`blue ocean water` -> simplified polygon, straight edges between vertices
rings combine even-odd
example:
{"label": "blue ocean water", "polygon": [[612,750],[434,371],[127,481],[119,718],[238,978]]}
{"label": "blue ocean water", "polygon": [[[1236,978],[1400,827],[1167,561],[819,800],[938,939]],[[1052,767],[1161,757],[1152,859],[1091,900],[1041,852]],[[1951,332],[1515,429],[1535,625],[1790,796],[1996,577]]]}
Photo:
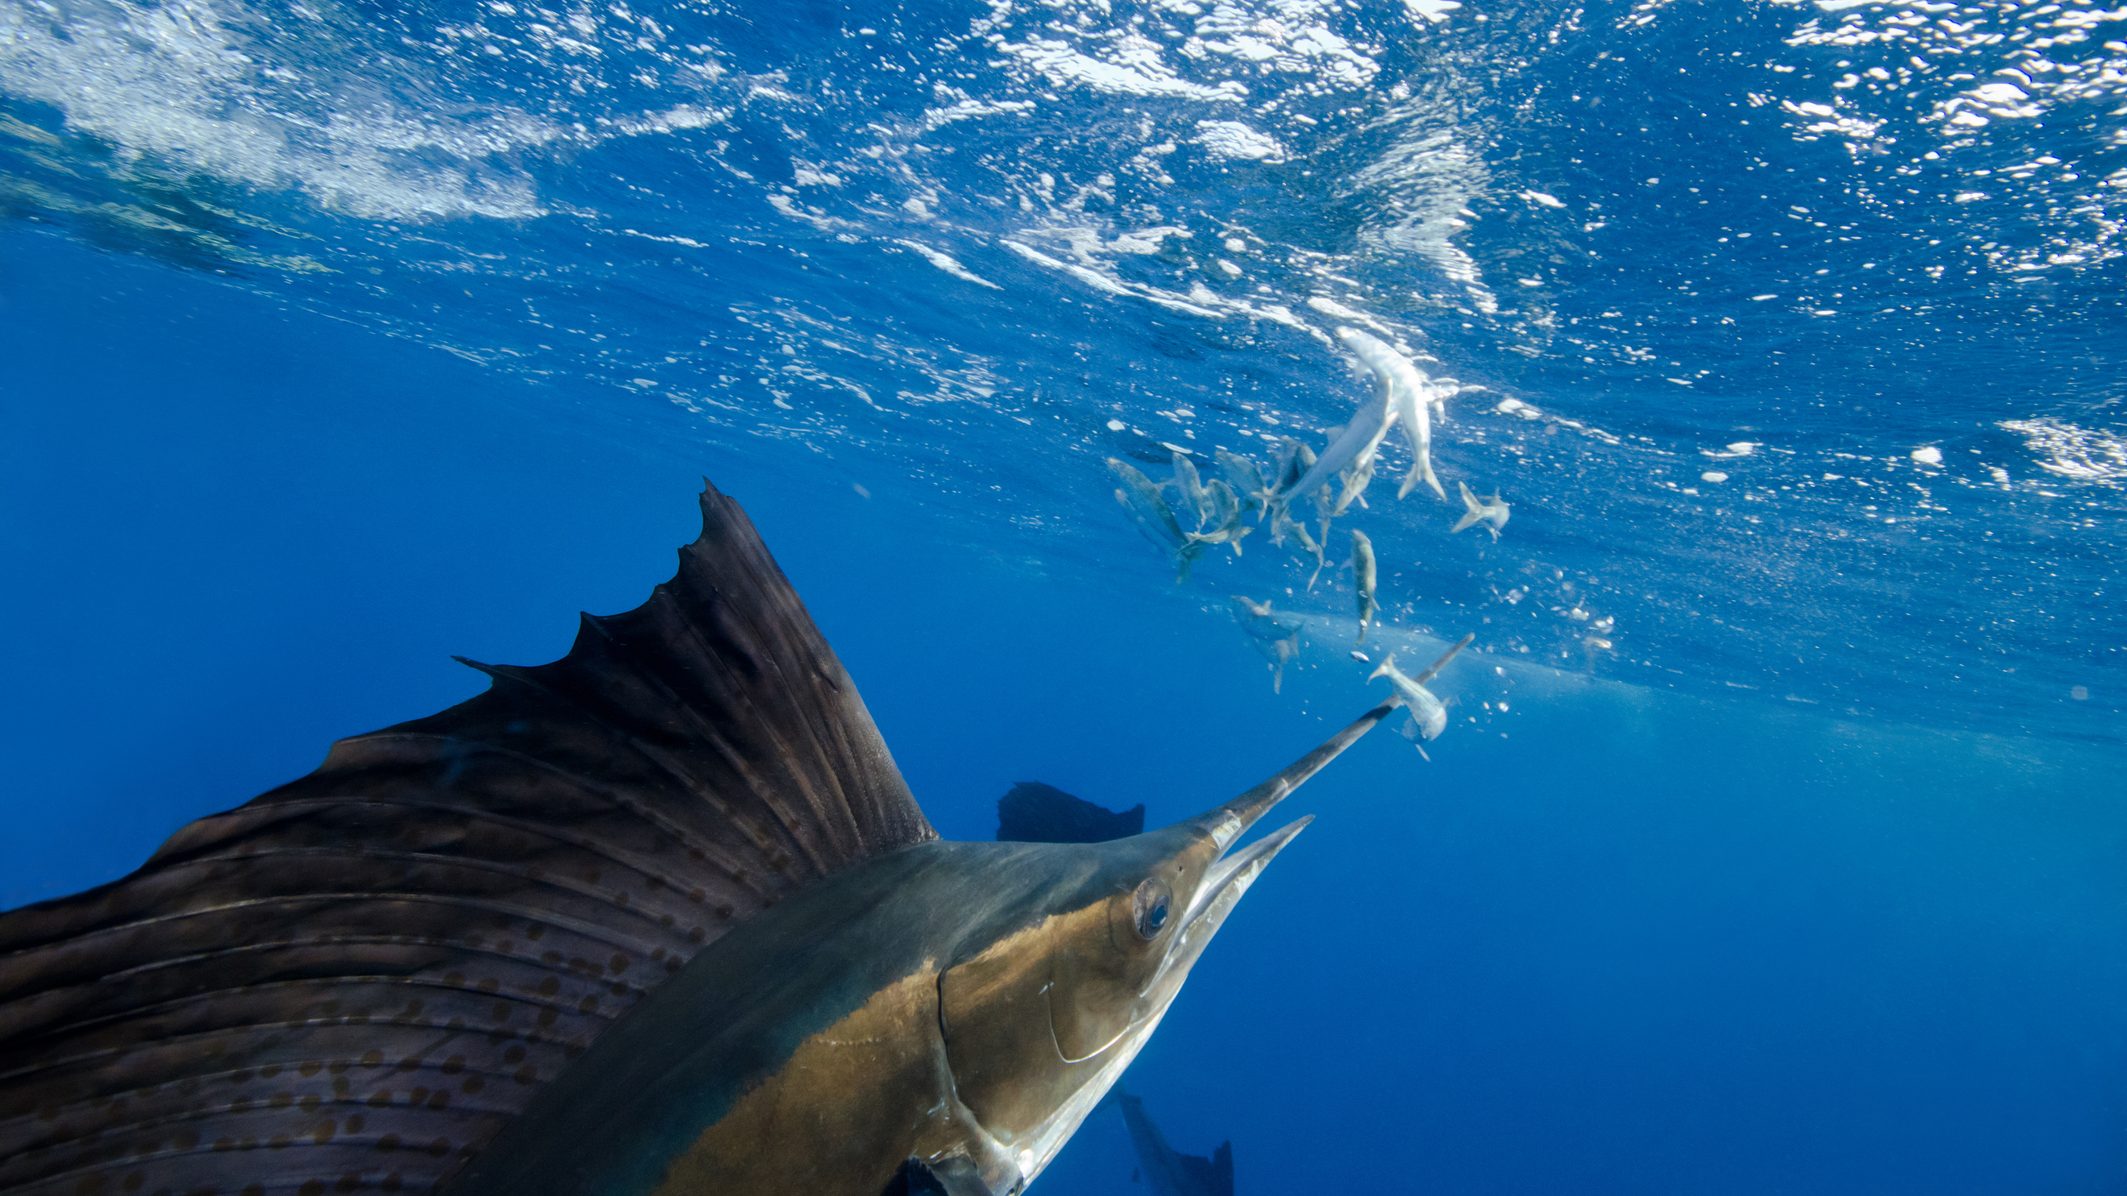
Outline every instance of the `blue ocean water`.
{"label": "blue ocean water", "polygon": [[[701,476],[743,501],[859,684],[914,790],[948,837],[988,838],[998,794],[1027,778],[1170,822],[1234,795],[1385,694],[1370,665],[1478,637],[1437,683],[1452,718],[1426,759],[1389,733],[1364,741],[1291,801],[1318,820],[1247,899],[1128,1078],[1175,1145],[1198,1154],[1232,1138],[1240,1191],[2098,1193],[2127,1189],[2127,620],[2120,607],[2127,520],[2127,11],[2089,3],[1448,4],[1440,0],[1002,0],[886,6],[0,1],[0,616],[10,630],[0,749],[0,906],[66,893],[125,873],[181,824],[307,771],[334,738],[435,711],[482,685],[448,656],[536,663],[566,649],[577,612],[635,606],[694,532]],[[1432,449],[1452,501],[1393,495],[1409,457],[1393,434],[1366,506],[1339,519],[1323,576],[1263,531],[1202,556],[1185,583],[1112,500],[1111,456],[1165,479],[1174,450],[1270,457],[1281,435],[1321,444],[1368,393],[1338,327],[1399,341],[1431,376],[1458,380]],[[1133,1191],[1120,1119],[1098,1116],[1041,1179],[1047,1193]],[[1239,592],[1307,619],[1281,693],[1228,609]],[[1356,662],[1348,527],[1374,540],[1384,616]],[[1502,536],[1451,532],[1457,480],[1512,504]]]}

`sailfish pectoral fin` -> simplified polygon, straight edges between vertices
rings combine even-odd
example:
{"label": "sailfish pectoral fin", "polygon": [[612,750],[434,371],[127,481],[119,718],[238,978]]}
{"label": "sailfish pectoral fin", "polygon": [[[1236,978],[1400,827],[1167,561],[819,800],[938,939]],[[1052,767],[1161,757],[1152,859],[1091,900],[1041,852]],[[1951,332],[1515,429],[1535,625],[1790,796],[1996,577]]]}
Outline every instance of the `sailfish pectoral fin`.
{"label": "sailfish pectoral fin", "polygon": [[954,1155],[935,1160],[909,1158],[880,1196],[1007,1196],[1021,1190],[1022,1184],[1002,1190],[995,1188],[983,1179],[977,1166],[964,1156]]}

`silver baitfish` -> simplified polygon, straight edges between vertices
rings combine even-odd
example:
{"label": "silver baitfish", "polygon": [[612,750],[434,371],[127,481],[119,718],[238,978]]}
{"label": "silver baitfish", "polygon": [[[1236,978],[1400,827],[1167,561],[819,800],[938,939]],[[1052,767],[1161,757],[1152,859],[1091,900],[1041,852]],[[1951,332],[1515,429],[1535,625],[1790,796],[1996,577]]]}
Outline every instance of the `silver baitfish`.
{"label": "silver baitfish", "polygon": [[1391,404],[1391,388],[1377,376],[1376,384],[1372,392],[1314,461],[1280,497],[1285,502],[1309,495],[1356,464],[1370,462],[1397,416]]}
{"label": "silver baitfish", "polygon": [[1230,599],[1237,620],[1248,634],[1252,642],[1271,664],[1274,692],[1281,692],[1284,667],[1299,654],[1299,625],[1278,620],[1269,602],[1257,602],[1242,595],[1233,595]]}
{"label": "silver baitfish", "polygon": [[1173,454],[1173,482],[1182,500],[1182,511],[1193,515],[1200,530],[1212,517],[1213,512],[1210,498],[1195,464],[1187,454],[1177,450]]}
{"label": "silver baitfish", "polygon": [[1350,532],[1353,543],[1351,561],[1354,572],[1356,597],[1359,619],[1359,633],[1357,639],[1363,642],[1369,627],[1379,611],[1376,598],[1377,568],[1375,555],[1369,538],[1362,532],[1355,529]]}
{"label": "silver baitfish", "polygon": [[1510,509],[1497,492],[1485,499],[1479,499],[1464,482],[1458,481],[1459,494],[1466,510],[1450,530],[1454,533],[1459,533],[1482,522],[1496,542],[1510,515]]}
{"label": "silver baitfish", "polygon": [[1447,715],[1444,703],[1424,685],[1435,676],[1474,639],[1474,635],[1465,635],[1431,665],[1415,677],[1405,675],[1395,667],[1393,652],[1370,674],[1369,681],[1386,677],[1410,712],[1410,717],[1400,730],[1416,745],[1424,756],[1423,742],[1437,738],[1445,730]]}
{"label": "silver baitfish", "polygon": [[1389,421],[1402,425],[1413,455],[1412,467],[1398,488],[1398,498],[1404,497],[1421,479],[1444,501],[1446,494],[1435,473],[1430,457],[1432,407],[1443,407],[1447,391],[1431,382],[1412,362],[1380,339],[1354,328],[1339,328],[1338,335],[1372,373],[1389,413]]}
{"label": "silver baitfish", "polygon": [[1193,540],[1183,531],[1157,485],[1131,464],[1116,458],[1108,458],[1107,465],[1123,484],[1114,491],[1114,496],[1143,534],[1156,545],[1173,554],[1177,562],[1177,581],[1185,580],[1195,558],[1201,551],[1201,542]]}
{"label": "silver baitfish", "polygon": [[1233,489],[1240,500],[1244,513],[1260,515],[1274,496],[1274,488],[1271,482],[1265,479],[1260,468],[1254,460],[1224,448],[1217,448],[1213,455],[1224,478]]}

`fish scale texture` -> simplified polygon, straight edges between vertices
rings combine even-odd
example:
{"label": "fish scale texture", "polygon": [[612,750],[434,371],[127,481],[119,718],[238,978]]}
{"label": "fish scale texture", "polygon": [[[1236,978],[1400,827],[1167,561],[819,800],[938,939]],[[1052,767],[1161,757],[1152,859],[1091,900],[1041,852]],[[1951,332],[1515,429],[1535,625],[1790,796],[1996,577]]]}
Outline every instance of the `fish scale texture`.
{"label": "fish scale texture", "polygon": [[856,691],[738,505],[710,487],[703,495],[703,536],[682,551],[679,572],[630,613],[588,618],[564,659],[534,668],[487,667],[489,690],[440,714],[338,743],[318,771],[233,810],[185,826],[139,871],[102,889],[0,915],[0,1192],[22,1194],[432,1192],[637,1000],[728,929],[798,888],[874,855],[937,837],[902,780]]}

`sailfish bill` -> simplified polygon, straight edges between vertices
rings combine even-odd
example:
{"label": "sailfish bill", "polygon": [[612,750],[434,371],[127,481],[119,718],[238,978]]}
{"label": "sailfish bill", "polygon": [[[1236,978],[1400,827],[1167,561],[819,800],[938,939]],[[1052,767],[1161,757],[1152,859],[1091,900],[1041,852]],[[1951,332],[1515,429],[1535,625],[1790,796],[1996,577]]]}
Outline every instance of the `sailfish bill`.
{"label": "sailfish bill", "polygon": [[1100,843],[942,842],[904,783],[855,688],[736,502],[707,487],[702,534],[640,608],[586,618],[567,656],[541,667],[482,666],[491,688],[443,713],[337,743],[317,772],[182,829],[134,874],[95,890],[0,915],[0,1193],[308,1193],[366,1191],[574,1196],[1020,1192],[1043,1168],[1136,1055],[1231,908],[1305,820],[1235,849],[1266,811],[1396,707],[1387,701],[1246,794],[1182,824]]}

